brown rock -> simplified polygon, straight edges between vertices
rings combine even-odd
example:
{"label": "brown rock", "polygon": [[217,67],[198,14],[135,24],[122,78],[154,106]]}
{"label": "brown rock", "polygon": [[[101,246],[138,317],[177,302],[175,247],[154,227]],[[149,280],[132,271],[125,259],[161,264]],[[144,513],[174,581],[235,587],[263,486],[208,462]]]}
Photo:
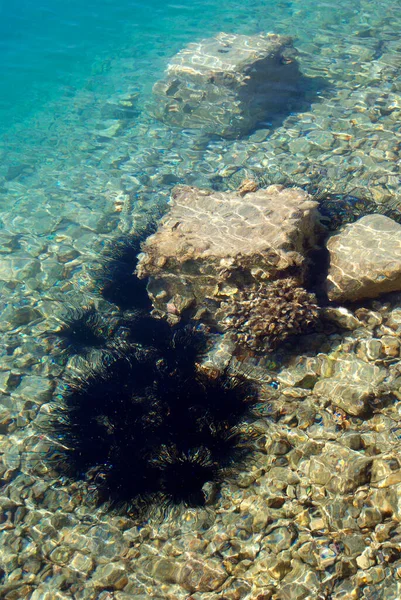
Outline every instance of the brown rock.
{"label": "brown rock", "polygon": [[228,577],[228,573],[223,569],[217,561],[211,561],[205,562],[196,558],[190,558],[185,564],[178,573],[177,582],[190,592],[209,592],[218,589]]}
{"label": "brown rock", "polygon": [[117,563],[111,563],[99,566],[96,570],[93,576],[93,581],[96,588],[111,588],[117,590],[123,589],[128,584],[128,576],[124,565]]}
{"label": "brown rock", "polygon": [[354,223],[345,226],[344,230],[330,238],[327,245],[330,255],[330,267],[326,285],[329,299],[333,301],[355,301],[367,298],[374,298],[384,293],[401,290],[401,225],[386,216],[376,214],[363,217]]}
{"label": "brown rock", "polygon": [[201,316],[203,320],[215,323],[215,313],[221,302],[227,300],[244,287],[271,280],[290,272],[296,282],[303,283],[307,266],[307,251],[315,246],[320,228],[316,203],[303,191],[297,188],[285,189],[280,185],[247,193],[243,198],[238,192],[222,193],[188,187],[178,187],[174,189],[170,211],[162,220],[157,232],[146,240],[138,266],[138,276],[149,277],[148,291],[158,312],[176,322],[184,309],[191,316]]}
{"label": "brown rock", "polygon": [[370,471],[372,462],[372,458],[367,458],[359,453],[348,448],[342,447],[335,443],[328,442],[322,452],[321,456],[312,456],[309,464],[308,475],[313,483],[324,486],[331,492],[343,494],[352,492],[358,487],[367,483],[370,481]]}
{"label": "brown rock", "polygon": [[378,366],[366,362],[357,358],[353,354],[347,355],[344,354],[331,358],[331,371],[329,377],[320,379],[314,387],[314,394],[327,399],[350,415],[357,416],[362,415],[368,411],[371,403],[379,394],[379,387],[386,376],[386,370]]}
{"label": "brown rock", "polygon": [[228,573],[215,561],[210,560],[206,562],[192,556],[189,556],[185,562],[181,560],[174,560],[167,558],[161,558],[156,560],[151,567],[153,576],[159,580],[166,583],[177,583],[190,592],[209,592],[215,590],[221,586],[228,577]]}

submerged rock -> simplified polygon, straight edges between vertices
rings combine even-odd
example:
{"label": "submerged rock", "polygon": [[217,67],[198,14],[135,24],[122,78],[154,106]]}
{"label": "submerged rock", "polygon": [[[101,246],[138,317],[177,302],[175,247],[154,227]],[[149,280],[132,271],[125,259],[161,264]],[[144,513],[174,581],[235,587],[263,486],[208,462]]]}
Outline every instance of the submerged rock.
{"label": "submerged rock", "polygon": [[401,290],[401,225],[386,216],[376,214],[363,217],[356,222],[348,225],[339,233],[329,239],[327,245],[330,255],[330,266],[326,286],[329,299],[337,302],[358,300],[377,297],[381,294]]}
{"label": "submerged rock", "polygon": [[[156,233],[146,240],[137,270],[140,277],[149,277],[148,291],[154,306],[160,314],[172,321],[178,321],[182,313],[219,326],[218,310],[222,302],[226,302],[240,291],[254,286],[264,288],[278,278],[291,277],[295,286],[304,283],[308,263],[307,252],[316,245],[320,227],[316,202],[312,201],[307,193],[297,188],[285,189],[280,186],[272,186],[242,195],[234,192],[221,193],[189,187],[174,188],[170,212],[162,220]],[[222,330],[226,326],[220,323]]]}
{"label": "submerged rock", "polygon": [[203,132],[230,138],[248,133],[258,122],[271,118],[272,114],[279,113],[300,93],[300,72],[294,57],[295,53],[291,38],[272,34],[264,34],[252,36],[221,33],[215,37],[202,40],[198,43],[191,43],[172,58],[167,68],[165,78],[155,84],[153,90],[155,101],[153,111],[155,116],[169,125],[185,128],[201,128]]}
{"label": "submerged rock", "polygon": [[313,483],[325,486],[330,492],[344,494],[353,492],[358,487],[365,484],[370,481],[370,472],[372,461],[371,457],[366,457],[357,452],[332,442],[328,442],[325,447],[324,452],[319,456],[313,456],[309,463],[308,475]]}
{"label": "submerged rock", "polygon": [[386,370],[378,366],[363,361],[351,355],[341,355],[331,357],[331,372],[328,373],[329,377],[323,378],[317,382],[314,388],[314,393],[319,396],[329,399],[334,405],[339,407],[348,414],[355,416],[360,416],[367,412],[371,403],[379,393],[379,387],[386,376]]}

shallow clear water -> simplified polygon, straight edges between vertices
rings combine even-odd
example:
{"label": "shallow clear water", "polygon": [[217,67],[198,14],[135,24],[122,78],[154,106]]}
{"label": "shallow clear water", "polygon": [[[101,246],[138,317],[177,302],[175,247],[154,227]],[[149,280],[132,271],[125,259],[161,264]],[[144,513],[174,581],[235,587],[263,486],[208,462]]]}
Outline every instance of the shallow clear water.
{"label": "shallow clear water", "polygon": [[[237,6],[222,8],[219,2],[166,3],[155,0],[146,3],[126,1],[116,3],[110,0],[99,3],[90,0],[84,4],[76,0],[66,3],[60,0],[37,2],[30,0],[21,0],[10,4],[2,3],[0,31],[1,65],[1,128],[6,128],[14,121],[19,121],[32,112],[42,111],[48,99],[54,100],[90,85],[91,78],[103,75],[106,81],[94,83],[100,92],[105,84],[113,62],[124,56],[135,57],[139,70],[146,63],[146,82],[141,76],[141,85],[150,84],[156,76],[161,65],[160,57],[169,57],[183,45],[202,36],[208,36],[223,28],[245,33],[257,28],[255,15],[250,15],[248,8]],[[137,75],[131,71],[132,82],[137,79]],[[254,7],[260,11],[261,5]],[[264,12],[269,12],[265,4]]]}
{"label": "shallow clear water", "polygon": [[[224,558],[228,574],[232,560],[258,561],[260,530],[249,532],[247,510],[255,509],[255,522],[264,523],[266,496],[270,512],[282,504],[281,478],[255,490],[246,498],[252,484],[222,490],[218,531],[213,533],[211,515],[190,513],[177,532],[174,523],[140,533],[129,521],[91,512],[66,482],[52,481],[40,458],[45,437],[37,436],[37,425],[46,421],[50,399],[62,367],[49,354],[42,334],[65,305],[80,306],[93,299],[90,268],[108,238],[165,207],[173,186],[178,183],[225,191],[237,189],[244,179],[254,179],[263,185],[273,182],[295,183],[359,197],[375,206],[400,212],[401,10],[399,3],[343,0],[335,2],[252,0],[225,2],[218,0],[137,1],[121,0],[15,0],[9,3],[0,1],[0,446],[4,454],[0,468],[7,498],[15,498],[15,505],[0,498],[10,515],[0,534],[0,558],[5,560],[10,586],[28,585],[28,595],[38,588],[37,600],[60,588],[71,590],[63,598],[95,598],[97,593],[87,582],[111,559],[116,562],[128,555],[132,560],[129,593],[135,598],[147,598],[156,588],[167,600],[186,599],[192,586],[172,589],[171,578],[158,588],[169,565],[154,569],[157,582],[153,589],[146,561],[136,568],[136,547],[153,556],[173,532],[176,537],[172,547],[162,546],[166,557],[184,552],[203,553],[199,539],[208,530],[210,548],[220,548],[207,556],[213,568]],[[173,56],[187,44],[223,32],[252,35],[267,31],[293,37],[304,86],[291,110],[272,116],[241,138],[226,139],[192,130],[172,129],[152,117],[152,88]],[[299,532],[312,532],[317,558],[306,562],[312,569],[299,574],[300,585],[312,586],[314,598],[323,593],[334,574],[330,555],[340,550],[361,506],[369,512],[370,505],[333,488],[337,503],[329,520],[330,499],[309,498],[309,480],[301,490],[287,492],[279,533],[271,532],[271,548],[285,537],[283,557],[277,571],[287,572],[293,521],[298,520]],[[381,422],[348,421],[329,407],[283,399],[284,406],[265,405],[268,416],[277,411],[276,436],[289,438],[309,458],[305,430],[318,449],[322,439],[338,440],[340,428],[367,437],[358,449],[356,440],[340,442],[347,460],[368,447],[372,455],[387,452],[386,426],[391,419],[398,436],[399,407]],[[348,562],[346,554],[338,599],[372,581],[372,598],[384,598],[379,571],[370,578],[349,579],[360,564]],[[264,566],[248,578],[258,583],[254,598],[264,598]],[[375,528],[377,514],[369,515],[355,546]],[[232,549],[221,541],[228,531],[229,538],[250,543]],[[244,529],[232,510],[233,502],[244,507]],[[327,353],[344,341],[345,355],[352,344],[345,335],[323,352]],[[299,410],[300,434],[295,438],[291,413]],[[279,451],[268,468],[288,465]],[[329,559],[319,557],[319,543],[331,548]],[[236,580],[227,598],[249,597],[235,588]],[[307,364],[304,372],[315,381],[314,366]],[[36,571],[32,557],[36,551],[42,562]],[[16,528],[11,527],[16,505],[29,508],[15,513]],[[22,573],[16,556],[31,566]],[[365,210],[351,198],[350,211]],[[238,568],[239,587],[248,569]],[[98,586],[107,600],[109,585]],[[335,466],[336,455],[334,451],[327,468]],[[21,542],[19,524],[28,534]],[[376,312],[391,310],[384,305],[375,308]],[[330,371],[334,358],[325,356]],[[297,471],[297,455],[291,465]],[[136,569],[141,574],[135,586]],[[280,367],[272,361],[272,372]]]}

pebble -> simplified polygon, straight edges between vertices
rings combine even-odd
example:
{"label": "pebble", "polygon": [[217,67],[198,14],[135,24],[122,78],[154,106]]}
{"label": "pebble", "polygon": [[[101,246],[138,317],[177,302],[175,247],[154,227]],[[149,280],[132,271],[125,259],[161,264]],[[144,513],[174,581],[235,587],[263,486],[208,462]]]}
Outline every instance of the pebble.
{"label": "pebble", "polygon": [[372,459],[366,457],[359,453],[335,443],[331,442],[326,444],[321,456],[312,456],[310,460],[303,468],[306,468],[308,475],[313,483],[325,486],[331,492],[344,494],[352,492],[360,486],[369,482]]}
{"label": "pebble", "polygon": [[93,574],[93,581],[95,588],[110,588],[114,590],[121,590],[128,584],[128,577],[125,565],[115,562],[107,564],[99,566]]}

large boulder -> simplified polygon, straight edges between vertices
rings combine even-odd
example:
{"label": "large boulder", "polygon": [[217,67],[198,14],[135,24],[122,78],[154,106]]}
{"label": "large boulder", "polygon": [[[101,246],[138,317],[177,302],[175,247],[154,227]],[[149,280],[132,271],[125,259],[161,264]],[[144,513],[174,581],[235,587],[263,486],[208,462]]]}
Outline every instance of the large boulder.
{"label": "large boulder", "polygon": [[384,293],[401,290],[401,225],[384,215],[374,214],[363,217],[354,223],[345,226],[343,230],[329,239],[327,245],[330,256],[330,265],[326,285],[328,296],[330,300],[338,302],[362,300],[368,298],[374,298]]}
{"label": "large boulder", "polygon": [[162,220],[156,233],[146,240],[138,265],[138,276],[149,278],[148,292],[157,311],[174,323],[185,310],[187,315],[216,325],[216,314],[221,304],[242,290],[266,286],[277,278],[291,277],[295,285],[302,285],[307,271],[309,250],[315,247],[320,231],[320,227],[317,205],[305,191],[295,188],[285,189],[281,186],[273,186],[244,194],[240,192],[216,192],[183,186],[173,189],[170,211]]}
{"label": "large boulder", "polygon": [[272,114],[284,111],[291,101],[299,96],[300,88],[300,72],[297,64],[291,38],[272,34],[250,36],[221,33],[214,37],[190,44],[173,57],[166,71],[165,78],[155,84],[153,91],[155,100],[152,109],[154,116],[171,126],[178,126],[182,128],[200,128],[205,134],[216,134],[230,138],[248,133],[258,122],[271,118]]}

